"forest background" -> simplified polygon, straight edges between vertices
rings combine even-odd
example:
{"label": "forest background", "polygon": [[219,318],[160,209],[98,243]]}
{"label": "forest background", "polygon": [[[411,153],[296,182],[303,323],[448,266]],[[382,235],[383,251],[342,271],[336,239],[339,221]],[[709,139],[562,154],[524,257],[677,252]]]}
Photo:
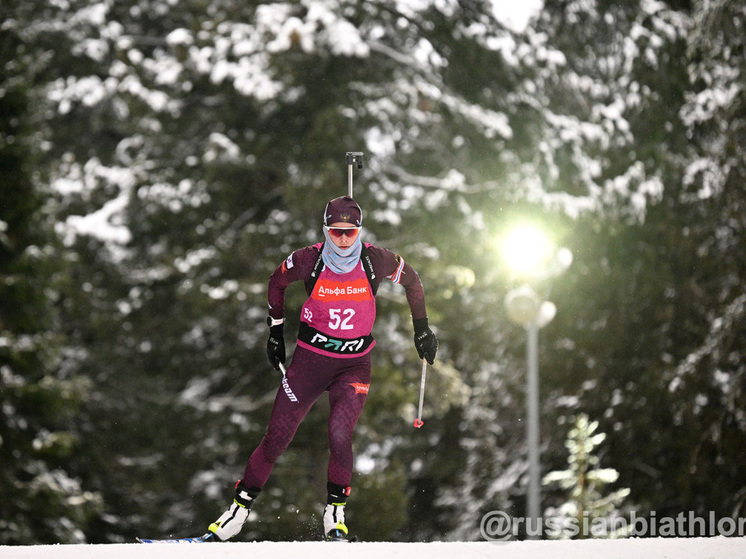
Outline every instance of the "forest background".
{"label": "forest background", "polygon": [[[524,515],[527,474],[525,431],[526,332],[507,318],[503,298],[516,284],[499,253],[500,240],[517,223],[541,224],[574,258],[565,274],[533,286],[557,305],[557,317],[540,332],[542,472],[567,467],[566,434],[579,416],[587,416],[608,436],[598,450],[599,465],[619,471],[616,487],[630,488],[624,510],[675,516],[680,510],[731,518],[746,514],[745,278],[746,176],[746,3],[732,0],[545,0],[525,26],[507,22],[497,1],[294,0],[281,3],[226,0],[2,0],[0,34],[0,543],[123,542],[137,536],[195,535],[229,504],[233,485],[263,433],[279,378],[266,362],[266,284],[270,273],[296,248],[318,241],[324,202],[346,192],[345,151],[365,151],[365,167],[355,174],[355,196],[365,211],[364,239],[401,253],[423,278],[431,324],[441,343],[437,363],[429,369],[423,429],[412,429],[421,378],[404,293],[390,282],[379,292],[373,384],[355,439],[357,466],[348,515],[361,538],[403,540],[478,540],[480,519],[491,510]],[[307,539],[317,537],[327,464],[324,403],[318,403],[278,465],[241,539]],[[292,349],[303,289],[288,290],[288,343]],[[547,486],[543,507],[559,507],[568,495]]]}

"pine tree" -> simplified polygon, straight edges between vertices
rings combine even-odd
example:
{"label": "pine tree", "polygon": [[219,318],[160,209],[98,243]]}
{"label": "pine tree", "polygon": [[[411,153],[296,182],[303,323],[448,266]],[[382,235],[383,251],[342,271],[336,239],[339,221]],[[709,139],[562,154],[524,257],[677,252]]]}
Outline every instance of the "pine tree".
{"label": "pine tree", "polygon": [[[27,91],[10,79],[0,85],[0,174],[3,178],[0,193],[0,544],[81,543],[85,541],[84,527],[100,510],[100,495],[85,490],[71,465],[78,443],[76,416],[86,397],[88,384],[79,377],[68,377],[60,372],[62,342],[56,332],[55,323],[52,254],[53,238],[42,210],[43,199],[33,184],[29,170],[32,158],[27,143]],[[4,55],[12,40],[3,44]]]}
{"label": "pine tree", "polygon": [[604,494],[605,487],[617,481],[619,474],[614,468],[599,468],[600,459],[596,454],[597,448],[606,438],[605,434],[596,432],[599,425],[597,421],[590,421],[587,415],[581,414],[576,417],[574,426],[570,431],[565,445],[569,452],[567,470],[549,472],[543,479],[543,485],[557,485],[562,489],[569,492],[569,499],[564,503],[555,509],[560,522],[553,525],[560,529],[550,535],[563,539],[569,535],[583,538],[588,536],[599,537],[612,537],[621,535],[620,531],[613,529],[614,518],[618,516],[618,507],[630,493],[630,489],[624,488]]}

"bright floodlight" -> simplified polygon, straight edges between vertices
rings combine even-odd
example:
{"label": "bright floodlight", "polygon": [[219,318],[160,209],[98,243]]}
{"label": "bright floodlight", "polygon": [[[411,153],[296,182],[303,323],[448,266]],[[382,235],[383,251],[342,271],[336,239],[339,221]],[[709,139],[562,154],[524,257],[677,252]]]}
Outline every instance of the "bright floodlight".
{"label": "bright floodlight", "polygon": [[503,255],[511,271],[521,276],[538,275],[546,264],[551,255],[552,249],[551,243],[543,231],[537,227],[529,226],[522,226],[510,232],[503,242]]}

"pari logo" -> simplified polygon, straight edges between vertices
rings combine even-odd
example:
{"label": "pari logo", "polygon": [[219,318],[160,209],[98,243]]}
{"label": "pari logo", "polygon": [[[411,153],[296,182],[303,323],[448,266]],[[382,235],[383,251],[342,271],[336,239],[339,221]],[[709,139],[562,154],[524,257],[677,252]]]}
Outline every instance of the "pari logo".
{"label": "pari logo", "polygon": [[367,395],[369,391],[369,384],[357,383],[350,383],[350,387],[351,385],[355,390],[355,394],[365,394]]}

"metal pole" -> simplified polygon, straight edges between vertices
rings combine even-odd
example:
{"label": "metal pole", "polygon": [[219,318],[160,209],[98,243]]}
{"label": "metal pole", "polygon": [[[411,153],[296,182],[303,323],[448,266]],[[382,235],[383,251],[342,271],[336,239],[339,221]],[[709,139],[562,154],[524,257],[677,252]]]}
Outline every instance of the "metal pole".
{"label": "metal pole", "polygon": [[352,198],[353,192],[353,164],[357,164],[357,169],[362,169],[364,164],[363,161],[364,152],[346,152],[346,163],[348,167],[348,196]]}
{"label": "metal pole", "polygon": [[539,526],[540,512],[540,461],[539,438],[539,388],[538,365],[538,326],[535,319],[528,324],[527,356],[527,439],[529,462],[529,482],[527,498],[527,539],[536,539],[540,534]]}
{"label": "metal pole", "polygon": [[349,197],[353,197],[353,166],[351,162],[349,165],[348,163],[348,195]]}
{"label": "metal pole", "polygon": [[421,428],[423,425],[422,416],[424,399],[424,395],[426,378],[427,364],[427,360],[423,358],[422,361],[421,379],[421,383],[419,401],[418,416],[414,423],[414,428]]}

